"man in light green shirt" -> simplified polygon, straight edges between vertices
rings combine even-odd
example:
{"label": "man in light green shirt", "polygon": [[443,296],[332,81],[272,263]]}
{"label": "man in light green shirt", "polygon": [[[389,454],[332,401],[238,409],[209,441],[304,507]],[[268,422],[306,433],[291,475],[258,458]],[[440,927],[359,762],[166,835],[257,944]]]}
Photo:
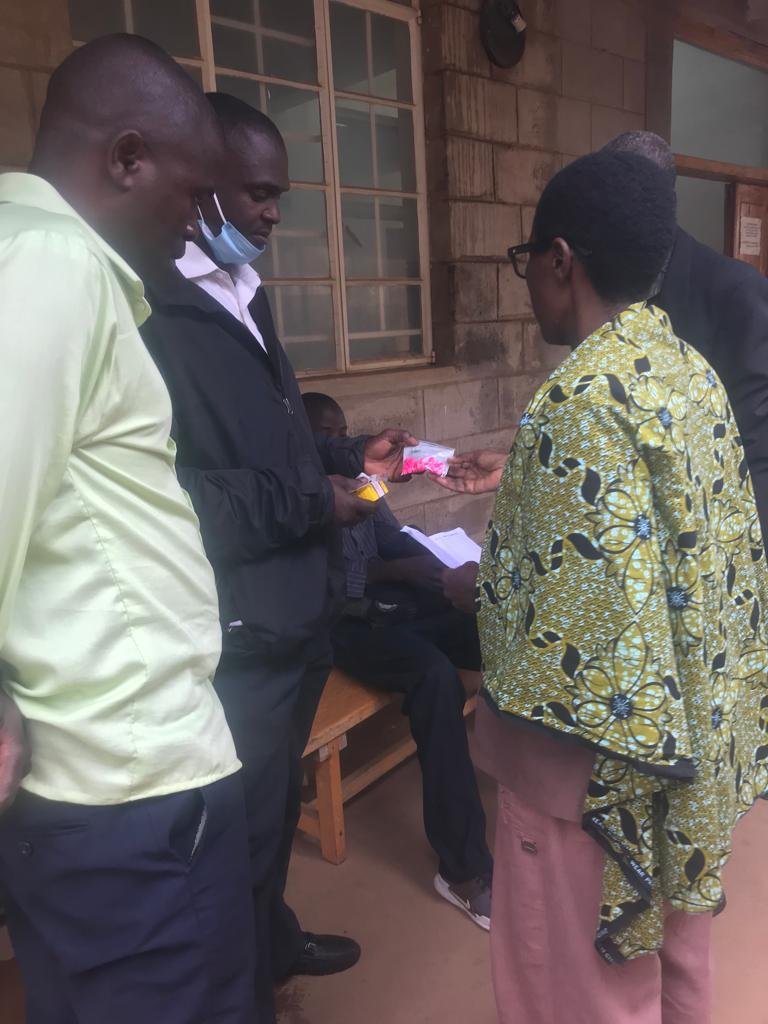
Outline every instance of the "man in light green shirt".
{"label": "man in light green shirt", "polygon": [[14,802],[0,817],[0,874],[11,934],[27,985],[28,1024],[161,1022],[165,1024],[243,1024],[253,1021],[247,851],[239,763],[211,680],[221,652],[214,577],[204,554],[195,513],[175,476],[170,399],[136,329],[150,313],[136,272],[182,254],[199,196],[208,191],[220,141],[213,115],[198,88],[161,50],[135,36],[106,37],[77,51],[53,74],[32,167],[34,174],[0,175],[0,590],[0,798],[8,804],[20,757],[19,711],[29,739],[29,769]]}

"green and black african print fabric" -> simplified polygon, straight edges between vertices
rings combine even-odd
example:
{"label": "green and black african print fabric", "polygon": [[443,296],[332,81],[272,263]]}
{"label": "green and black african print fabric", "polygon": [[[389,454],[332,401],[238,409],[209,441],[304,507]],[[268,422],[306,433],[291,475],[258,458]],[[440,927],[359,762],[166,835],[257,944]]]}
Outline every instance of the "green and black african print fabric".
{"label": "green and black african print fabric", "polygon": [[658,949],[662,943],[664,902],[688,912],[715,911],[724,903],[720,873],[729,855],[734,824],[768,788],[768,640],[765,617],[768,588],[763,541],[741,442],[722,386],[707,362],[674,335],[665,313],[637,304],[583,342],[540,388],[523,417],[501,484],[479,571],[479,616],[487,696],[503,712],[580,739],[595,748],[596,760],[584,810],[583,826],[608,852],[596,946],[607,961],[618,962]]}

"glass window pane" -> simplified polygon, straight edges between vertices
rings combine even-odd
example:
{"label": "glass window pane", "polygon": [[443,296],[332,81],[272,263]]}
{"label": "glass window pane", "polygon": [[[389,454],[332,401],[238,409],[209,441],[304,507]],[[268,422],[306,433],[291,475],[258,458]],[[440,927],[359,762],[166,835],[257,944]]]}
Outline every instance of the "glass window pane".
{"label": "glass window pane", "polygon": [[336,367],[336,356],[331,288],[327,286],[309,285],[288,285],[270,287],[273,310],[278,333],[295,370],[311,370],[332,369]]}
{"label": "glass window pane", "polygon": [[135,33],[151,39],[176,57],[193,57],[200,56],[200,49],[197,26],[196,0],[132,0]]}
{"label": "glass window pane", "polygon": [[383,198],[377,200],[379,213],[382,254],[382,277],[418,278],[420,274],[419,261],[419,239],[416,201],[411,199]]}
{"label": "glass window pane", "polygon": [[677,152],[725,162],[764,167],[768,166],[768,73],[677,41],[674,45],[672,101],[672,147]]}
{"label": "glass window pane", "polygon": [[[218,66],[312,84],[317,83],[317,63],[312,0],[293,0],[289,3],[263,0],[259,3],[248,0],[213,0],[211,7],[213,40],[215,59]],[[218,19],[227,19],[235,24],[221,24]]]}
{"label": "glass window pane", "polygon": [[253,0],[211,0],[210,7],[212,17],[220,17],[243,22],[249,24],[253,23],[254,5]]}
{"label": "glass window pane", "polygon": [[377,174],[376,187],[398,191],[412,192],[416,190],[416,180],[413,123],[412,115],[410,111],[392,107],[375,106],[374,110],[377,148]]}
{"label": "glass window pane", "polygon": [[122,0],[69,0],[69,9],[72,37],[75,41],[86,42],[101,35],[125,31],[126,27]]}
{"label": "glass window pane", "polygon": [[214,17],[225,18],[253,25],[257,13],[261,25],[266,28],[309,38],[314,37],[314,14],[312,0],[262,0],[257,4],[252,0],[211,0],[211,12]]}
{"label": "glass window pane", "polygon": [[354,285],[347,288],[347,316],[350,335],[389,331],[408,331],[421,329],[421,289],[419,285]]}
{"label": "glass window pane", "polygon": [[358,285],[346,288],[348,330],[350,334],[363,333],[383,330],[383,317],[380,305],[380,290],[379,286]]}
{"label": "glass window pane", "polygon": [[415,335],[382,336],[374,338],[349,339],[350,361],[355,364],[395,359],[416,358],[423,355],[423,338],[420,333]]}
{"label": "glass window pane", "polygon": [[317,83],[316,49],[313,40],[311,45],[300,44],[264,36],[263,41],[263,74],[309,84]]}
{"label": "glass window pane", "polygon": [[[261,22],[264,27],[289,34],[314,39],[315,33],[314,6],[312,0],[259,0],[259,7]],[[254,5],[251,0],[252,9]]]}
{"label": "glass window pane", "polygon": [[281,201],[281,223],[274,233],[266,252],[256,266],[263,278],[328,278],[330,274],[326,211],[326,196],[324,191],[300,189],[291,190]]}
{"label": "glass window pane", "polygon": [[316,183],[324,181],[322,144],[320,122],[320,112],[318,95],[314,90],[296,89],[286,86],[271,84],[233,76],[217,75],[217,86],[219,90],[235,95],[261,110],[274,120],[282,133],[288,149],[290,177],[294,181]]}
{"label": "glass window pane", "polygon": [[370,91],[368,67],[366,20],[366,13],[341,3],[331,3],[330,11],[332,59],[335,89],[340,91],[366,93]]}
{"label": "glass window pane", "polygon": [[349,279],[392,278],[416,278],[420,276],[419,259],[417,209],[415,200],[354,195],[342,195],[343,240],[346,274]]}
{"label": "glass window pane", "polygon": [[677,216],[679,225],[699,241],[710,246],[720,253],[725,252],[725,229],[726,187],[725,183],[683,177],[679,177],[676,185],[678,201]]}
{"label": "glass window pane", "polygon": [[213,23],[212,32],[215,62],[217,66],[253,73],[260,72],[257,49],[257,37],[253,32],[220,25]]}
{"label": "glass window pane", "polygon": [[343,243],[346,275],[350,278],[380,278],[376,239],[376,213],[375,200],[372,196],[342,195],[342,217]]}
{"label": "glass window pane", "polygon": [[410,36],[409,25],[405,22],[379,15],[371,15],[372,61],[372,71],[371,92],[377,96],[409,102],[412,98]]}
{"label": "glass window pane", "polygon": [[375,183],[374,179],[371,122],[371,108],[367,103],[345,100],[336,100],[336,120],[341,184],[354,187],[373,187]]}

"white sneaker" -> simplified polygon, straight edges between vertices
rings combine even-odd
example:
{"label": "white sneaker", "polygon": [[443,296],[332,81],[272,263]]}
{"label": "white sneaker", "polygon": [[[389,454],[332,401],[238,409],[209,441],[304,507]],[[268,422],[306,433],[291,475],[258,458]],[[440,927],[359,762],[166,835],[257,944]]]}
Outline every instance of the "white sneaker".
{"label": "white sneaker", "polygon": [[486,931],[490,930],[491,898],[491,884],[490,879],[478,877],[463,883],[454,884],[450,883],[439,873],[434,878],[434,886],[439,895],[468,915],[475,923]]}

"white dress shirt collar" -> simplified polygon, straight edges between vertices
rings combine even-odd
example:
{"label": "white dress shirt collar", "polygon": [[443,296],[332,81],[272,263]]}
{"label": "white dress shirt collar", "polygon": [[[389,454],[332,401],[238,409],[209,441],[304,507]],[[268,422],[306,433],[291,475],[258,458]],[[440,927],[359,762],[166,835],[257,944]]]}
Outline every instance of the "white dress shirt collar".
{"label": "white dress shirt collar", "polygon": [[266,346],[260,331],[250,315],[249,307],[261,285],[261,279],[258,273],[248,264],[232,267],[230,272],[223,270],[194,242],[187,242],[184,256],[177,261],[177,267],[184,277],[196,284],[248,328],[251,333],[266,351]]}

